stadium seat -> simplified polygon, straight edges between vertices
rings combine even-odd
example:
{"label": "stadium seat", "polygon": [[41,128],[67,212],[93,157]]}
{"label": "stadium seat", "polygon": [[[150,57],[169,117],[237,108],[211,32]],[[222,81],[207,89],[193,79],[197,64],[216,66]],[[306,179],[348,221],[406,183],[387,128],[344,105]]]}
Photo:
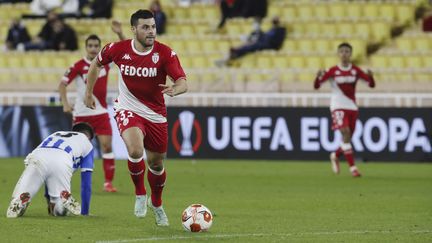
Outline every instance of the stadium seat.
{"label": "stadium seat", "polygon": [[411,5],[403,4],[398,4],[396,7],[396,12],[397,20],[402,24],[408,24],[413,22],[414,20],[414,16],[415,10]]}
{"label": "stadium seat", "polygon": [[307,68],[316,69],[316,70],[324,68],[323,67],[322,62],[322,58],[320,57],[307,57],[306,59],[305,57],[306,63],[306,65],[305,65]]}
{"label": "stadium seat", "polygon": [[256,64],[257,68],[262,69],[269,69],[273,67],[273,65],[272,61],[273,57],[265,56],[259,56],[257,59]]}
{"label": "stadium seat", "polygon": [[404,68],[406,67],[405,60],[402,56],[391,56],[393,57],[389,58],[389,67],[394,68]]}
{"label": "stadium seat", "polygon": [[413,51],[414,47],[413,46],[413,40],[412,40],[409,38],[400,38],[396,40],[396,42],[397,48],[401,51],[405,52],[409,52]]}
{"label": "stadium seat", "polygon": [[8,67],[13,68],[20,68],[22,65],[21,55],[9,55],[7,58],[8,63]]}
{"label": "stadium seat", "polygon": [[302,4],[297,6],[297,13],[298,19],[309,20],[313,18],[314,16],[313,10],[313,6],[311,5],[306,4],[304,5]]}
{"label": "stadium seat", "polygon": [[406,67],[413,68],[422,68],[423,66],[421,57],[417,56],[410,56],[406,57]]}
{"label": "stadium seat", "polygon": [[[426,68],[432,68],[432,56],[428,55],[427,56],[423,56],[422,58],[423,62],[423,66]],[[432,82],[432,79],[431,80]]]}
{"label": "stadium seat", "polygon": [[281,50],[284,51],[289,52],[293,52],[297,51],[297,41],[295,40],[286,39],[284,42]]}
{"label": "stadium seat", "polygon": [[371,57],[371,66],[375,68],[387,68],[389,65],[388,61],[388,57],[387,56],[383,56],[375,55]]}
{"label": "stadium seat", "polygon": [[415,48],[418,52],[423,53],[427,51],[428,51],[432,50],[432,38],[423,38],[419,37],[421,38],[414,39],[415,44],[414,45]]}
{"label": "stadium seat", "polygon": [[328,40],[322,39],[316,39],[318,40],[314,40],[314,50],[319,53],[323,53],[334,52],[334,50],[337,48],[335,47],[330,46],[330,42]]}
{"label": "stadium seat", "polygon": [[323,58],[323,61],[324,69],[327,69],[334,66],[339,63],[339,61],[337,57],[335,56],[327,56]]}
{"label": "stadium seat", "polygon": [[346,9],[347,5],[343,3],[333,3],[329,5],[329,15],[332,19],[336,20],[340,20],[346,17],[351,15],[346,15],[347,13]]}
{"label": "stadium seat", "polygon": [[304,68],[305,66],[305,61],[303,56],[291,56],[293,57],[289,57],[289,64],[290,68]]}
{"label": "stadium seat", "polygon": [[379,5],[376,3],[370,3],[370,2],[368,3],[363,5],[363,9],[362,7],[363,12],[363,16],[366,17],[371,20],[374,20],[380,17],[379,9]]}
{"label": "stadium seat", "polygon": [[396,13],[395,9],[396,5],[391,3],[384,3],[386,4],[382,4],[379,8],[379,11],[380,17],[383,17],[389,20],[394,21],[396,18]]}
{"label": "stadium seat", "polygon": [[313,40],[307,39],[302,40],[298,41],[298,50],[304,53],[309,53],[314,52],[314,44]]}
{"label": "stadium seat", "polygon": [[313,16],[318,19],[321,20],[321,19],[323,20],[329,18],[329,12],[327,4],[318,4],[313,7]]}
{"label": "stadium seat", "polygon": [[363,16],[362,11],[361,4],[350,2],[352,3],[347,4],[345,7],[346,16],[351,19],[356,20],[360,19]]}
{"label": "stadium seat", "polygon": [[283,69],[290,68],[289,63],[288,57],[284,56],[276,56],[274,57],[273,58],[273,68],[278,68]]}

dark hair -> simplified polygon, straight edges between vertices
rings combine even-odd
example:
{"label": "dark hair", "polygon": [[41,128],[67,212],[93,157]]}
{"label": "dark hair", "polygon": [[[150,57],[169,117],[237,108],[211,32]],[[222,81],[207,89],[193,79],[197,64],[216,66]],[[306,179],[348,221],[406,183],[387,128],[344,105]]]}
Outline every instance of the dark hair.
{"label": "dark hair", "polygon": [[142,18],[143,19],[147,19],[154,18],[154,17],[153,13],[149,10],[145,10],[141,9],[131,15],[131,17],[130,22],[131,26],[136,26],[138,21],[138,19]]}
{"label": "dark hair", "polygon": [[91,40],[97,40],[99,42],[99,46],[101,44],[101,40],[100,39],[97,35],[93,34],[91,35],[89,35],[85,41],[85,45],[87,46],[88,41]]}
{"label": "dark hair", "polygon": [[94,138],[94,133],[93,129],[88,123],[82,122],[81,123],[77,123],[72,126],[72,131],[73,131],[79,132],[86,133],[90,136],[90,140]]}
{"label": "dark hair", "polygon": [[338,49],[343,48],[341,47],[346,47],[350,49],[352,51],[353,48],[352,47],[349,43],[345,42],[342,43],[338,45]]}

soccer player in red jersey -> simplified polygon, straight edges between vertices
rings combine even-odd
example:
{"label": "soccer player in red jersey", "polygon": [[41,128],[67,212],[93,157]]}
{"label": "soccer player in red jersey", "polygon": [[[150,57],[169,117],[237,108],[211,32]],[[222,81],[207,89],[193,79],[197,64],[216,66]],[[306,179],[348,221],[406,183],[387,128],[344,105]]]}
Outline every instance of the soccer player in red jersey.
{"label": "soccer player in red jersey", "polygon": [[330,108],[332,116],[332,129],[340,131],[343,137],[343,141],[340,147],[334,152],[330,154],[330,158],[332,166],[333,172],[337,174],[340,172],[339,163],[339,158],[343,153],[349,165],[351,173],[353,177],[360,177],[361,175],[357,167],[355,166],[353,150],[351,144],[351,138],[354,131],[358,114],[358,109],[355,98],[355,88],[358,80],[362,80],[368,83],[371,88],[375,87],[375,83],[372,72],[369,69],[366,75],[360,68],[351,63],[352,47],[349,43],[341,43],[338,47],[338,53],[340,60],[340,64],[331,68],[327,71],[319,70],[319,71],[314,83],[314,88],[318,90],[325,81],[330,81],[332,89],[332,92]]}
{"label": "soccer player in red jersey", "polygon": [[[104,174],[105,176],[104,191],[109,192],[115,192],[118,190],[112,185],[115,169],[115,164],[114,155],[112,151],[112,130],[108,113],[106,100],[108,73],[110,68],[109,65],[104,65],[101,70],[97,79],[97,83],[92,94],[95,100],[95,109],[90,109],[84,105],[84,101],[86,86],[85,80],[91,62],[97,55],[101,48],[101,41],[97,35],[91,35],[85,40],[86,52],[86,56],[75,63],[68,69],[62,78],[58,88],[61,98],[64,112],[73,114],[73,124],[84,122],[90,124],[96,133],[100,146],[102,154]],[[67,97],[67,86],[73,82],[75,81],[77,92],[76,102],[73,107],[69,104]]]}
{"label": "soccer player in red jersey", "polygon": [[[135,186],[136,199],[135,204],[135,216],[144,217],[147,211],[147,194],[144,184],[144,173],[146,168],[143,156],[145,151],[148,164],[147,178],[151,189],[151,198],[148,198],[148,206],[153,210],[157,226],[169,226],[168,219],[162,206],[162,193],[166,179],[166,173],[163,162],[166,155],[168,139],[166,108],[163,95],[175,96],[187,92],[186,77],[176,53],[167,46],[155,40],[156,34],[155,18],[150,10],[139,10],[131,16],[131,29],[135,38],[107,44],[93,61],[88,72],[85,102],[86,106],[95,109],[95,101],[93,95],[93,88],[100,70],[108,63],[113,62],[118,66],[122,76],[119,86],[119,95],[114,104],[116,121],[122,138],[126,145],[128,153],[128,166],[132,180]],[[167,75],[173,82],[166,84]]]}

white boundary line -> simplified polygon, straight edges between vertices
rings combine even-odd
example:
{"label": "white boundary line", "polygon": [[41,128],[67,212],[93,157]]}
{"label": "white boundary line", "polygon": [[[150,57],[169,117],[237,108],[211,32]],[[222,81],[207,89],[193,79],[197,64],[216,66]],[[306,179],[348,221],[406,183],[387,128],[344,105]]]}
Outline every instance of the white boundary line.
{"label": "white boundary line", "polygon": [[392,231],[388,230],[378,231],[369,231],[346,231],[324,232],[315,232],[293,233],[263,233],[227,234],[207,235],[203,234],[199,235],[183,236],[159,237],[138,238],[134,239],[113,240],[103,241],[96,241],[96,243],[125,243],[129,242],[150,241],[162,241],[175,240],[198,239],[211,239],[226,238],[249,237],[257,237],[274,236],[283,237],[296,236],[319,235],[332,235],[345,234],[352,235],[375,234],[393,234],[397,233],[410,234],[428,234],[432,233],[432,230],[401,231]]}

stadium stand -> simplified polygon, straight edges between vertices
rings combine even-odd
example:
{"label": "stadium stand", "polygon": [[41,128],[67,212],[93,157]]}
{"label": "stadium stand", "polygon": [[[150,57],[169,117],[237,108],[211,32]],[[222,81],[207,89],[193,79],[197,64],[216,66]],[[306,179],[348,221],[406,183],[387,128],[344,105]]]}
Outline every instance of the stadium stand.
{"label": "stadium stand", "polygon": [[[214,29],[219,19],[219,8],[212,4],[193,4],[188,7],[180,7],[170,0],[162,0],[162,5],[168,16],[167,34],[159,36],[158,40],[171,46],[179,55],[189,77],[191,92],[277,92],[310,91],[315,74],[318,69],[332,66],[337,63],[335,47],[342,41],[349,41],[354,47],[353,59],[363,67],[370,67],[376,74],[376,78],[379,83],[378,89],[369,92],[409,91],[432,91],[432,35],[423,33],[415,19],[416,8],[426,2],[422,0],[414,1],[399,0],[385,1],[349,1],[277,0],[269,1],[268,16],[263,20],[262,29],[269,30],[272,16],[279,16],[288,30],[287,38],[280,51],[261,51],[240,59],[228,67],[218,68],[214,65],[215,61],[225,56],[230,47],[241,43],[240,37],[250,32],[252,27],[252,19],[229,19],[223,32],[214,33]],[[82,55],[83,42],[87,35],[94,33],[98,34],[104,42],[116,41],[116,35],[110,31],[110,19],[67,19],[66,22],[75,28],[78,34],[81,51],[75,52],[3,52],[0,61],[0,83],[3,90],[10,90],[53,91],[67,67]],[[128,35],[130,13],[149,5],[150,1],[127,0],[116,2],[113,11],[114,18],[124,22],[124,32]],[[0,45],[4,45],[4,38],[10,19],[29,12],[29,4],[0,4],[0,30],[1,36]],[[25,20],[24,22],[32,36],[36,36],[44,20]],[[116,90],[118,75],[112,74],[109,89]],[[402,36],[395,35],[395,30],[404,30]]]}

